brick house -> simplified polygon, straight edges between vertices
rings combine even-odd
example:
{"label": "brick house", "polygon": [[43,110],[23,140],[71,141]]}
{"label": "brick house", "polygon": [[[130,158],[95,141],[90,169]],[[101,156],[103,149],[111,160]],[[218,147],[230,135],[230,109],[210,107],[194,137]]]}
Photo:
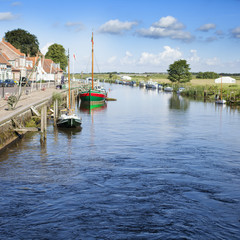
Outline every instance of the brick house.
{"label": "brick house", "polygon": [[0,50],[2,54],[5,54],[8,60],[12,67],[12,77],[13,79],[18,81],[20,78],[21,77],[26,77],[26,57],[24,53],[21,53],[19,49],[17,49],[11,44],[5,41],[4,37],[0,43]]}
{"label": "brick house", "polygon": [[[17,49],[11,44],[5,41],[4,37],[0,43],[0,53],[8,63],[9,68],[8,73],[11,78],[19,82],[20,77],[30,77],[30,80],[35,81],[43,80],[48,81],[53,81],[57,83],[60,82],[63,72],[59,64],[54,63],[51,59],[46,59],[42,54],[40,57],[40,61],[39,61],[35,70],[33,69],[37,61],[38,57],[28,57],[18,49]],[[12,74],[11,76],[10,71]]]}

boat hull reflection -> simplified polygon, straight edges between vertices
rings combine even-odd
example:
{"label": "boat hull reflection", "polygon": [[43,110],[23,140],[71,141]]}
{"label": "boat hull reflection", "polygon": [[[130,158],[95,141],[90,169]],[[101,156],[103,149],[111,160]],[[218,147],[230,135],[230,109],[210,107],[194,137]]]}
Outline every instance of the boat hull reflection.
{"label": "boat hull reflection", "polygon": [[92,105],[89,104],[84,102],[81,102],[80,107],[80,111],[83,112],[91,114],[93,112],[98,112],[105,111],[107,107],[107,104],[105,102],[100,104]]}

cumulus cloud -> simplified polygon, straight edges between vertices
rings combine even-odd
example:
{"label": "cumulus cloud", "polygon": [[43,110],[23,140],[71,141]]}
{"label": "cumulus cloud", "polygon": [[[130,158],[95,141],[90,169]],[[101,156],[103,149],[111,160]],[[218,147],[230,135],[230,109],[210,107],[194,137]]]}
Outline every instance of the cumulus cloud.
{"label": "cumulus cloud", "polygon": [[232,36],[235,38],[240,39],[240,26],[236,28],[231,31]]}
{"label": "cumulus cloud", "polygon": [[191,55],[187,60],[190,64],[195,63],[199,63],[200,62],[200,58],[197,54],[197,50],[193,49],[191,49],[190,52]]}
{"label": "cumulus cloud", "polygon": [[132,65],[136,63],[135,59],[133,59],[133,57],[132,53],[131,53],[128,51],[126,51],[125,55],[120,61],[121,64],[124,65]]}
{"label": "cumulus cloud", "polygon": [[15,16],[10,12],[0,12],[0,21],[7,21],[12,20],[16,18],[16,16]]}
{"label": "cumulus cloud", "polygon": [[55,43],[51,42],[46,44],[41,48],[41,53],[45,55],[48,51],[48,48]]}
{"label": "cumulus cloud", "polygon": [[216,28],[216,25],[212,23],[207,23],[209,24],[205,24],[199,27],[198,29],[199,31],[208,32],[208,31]]}
{"label": "cumulus cloud", "polygon": [[69,30],[73,30],[72,29],[76,32],[78,32],[82,30],[83,30],[84,27],[82,23],[80,22],[69,22],[65,23],[65,28],[66,26]]}
{"label": "cumulus cloud", "polygon": [[128,31],[132,29],[133,27],[134,26],[138,24],[137,22],[130,22],[128,21],[122,22],[117,19],[113,20],[111,20],[105,23],[99,28],[99,32],[103,33],[116,34],[122,34],[124,31]]}
{"label": "cumulus cloud", "polygon": [[156,54],[145,52],[142,53],[140,58],[138,62],[138,64],[143,65],[162,65],[166,66],[175,61],[175,60],[179,60],[182,56],[182,53],[178,50],[180,49],[174,49],[168,46],[164,46],[164,51],[157,54]]}
{"label": "cumulus cloud", "polygon": [[158,39],[161,38],[168,38],[186,41],[190,41],[194,38],[193,37],[189,32],[183,30],[185,27],[182,23],[178,22],[178,20],[171,16],[166,16],[168,17],[162,17],[159,21],[154,23],[147,29],[141,29],[136,32],[141,36],[145,37]]}
{"label": "cumulus cloud", "polygon": [[162,17],[159,21],[152,24],[153,27],[159,28],[163,28],[178,29],[182,29],[186,27],[181,23],[179,22],[175,18],[171,16],[166,16],[168,17]]}

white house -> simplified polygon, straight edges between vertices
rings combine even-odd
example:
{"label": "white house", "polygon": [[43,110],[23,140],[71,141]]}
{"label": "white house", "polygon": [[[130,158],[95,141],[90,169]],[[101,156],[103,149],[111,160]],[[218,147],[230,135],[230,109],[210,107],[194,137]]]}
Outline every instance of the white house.
{"label": "white house", "polygon": [[7,57],[3,55],[5,54],[0,53],[0,80],[11,79],[12,77],[12,73],[11,64],[9,64],[9,63],[6,58]]}
{"label": "white house", "polygon": [[[41,57],[36,67],[36,71],[33,72],[30,78],[30,79],[34,81],[38,81],[42,80],[47,81],[56,82],[56,84],[59,84],[61,80],[61,77],[63,73],[62,69],[60,68],[60,64],[58,64],[54,63],[51,59],[46,59],[43,57]],[[32,71],[33,66],[37,63],[38,57],[28,57],[27,60],[29,64],[28,67],[30,72],[31,71]]]}
{"label": "white house", "polygon": [[222,80],[222,83],[236,83],[236,80],[233,78],[226,76],[227,77],[222,77],[215,79],[215,83],[221,83]]}

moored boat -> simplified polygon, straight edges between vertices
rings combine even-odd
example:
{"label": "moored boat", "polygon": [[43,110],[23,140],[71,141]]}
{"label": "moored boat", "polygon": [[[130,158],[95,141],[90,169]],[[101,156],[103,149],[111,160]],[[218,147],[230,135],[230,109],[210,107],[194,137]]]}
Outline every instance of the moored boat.
{"label": "moored boat", "polygon": [[139,87],[145,87],[146,85],[147,84],[143,81],[142,81],[140,82],[139,83]]}
{"label": "moored boat", "polygon": [[58,119],[57,124],[58,127],[67,128],[76,128],[81,126],[82,120],[82,119],[77,116],[78,115],[71,113],[73,114],[71,114],[67,112],[68,113],[62,114],[61,115]]}
{"label": "moored boat", "polygon": [[[94,88],[94,81],[92,81],[92,86],[90,90],[84,91],[80,93],[80,98],[82,102],[85,102],[89,104],[87,105],[92,105],[99,104],[105,102],[107,95],[106,91],[101,90],[103,89]],[[92,78],[90,79],[94,79],[94,72],[93,67],[94,69],[93,52],[94,52],[93,47],[94,44],[93,39],[93,32],[92,34],[92,40],[91,38],[92,46]]]}
{"label": "moored boat", "polygon": [[104,103],[107,96],[108,95],[100,90],[88,89],[90,90],[85,91],[81,93],[80,94],[81,101],[84,102],[88,103],[89,105],[93,105],[97,104]]}
{"label": "moored boat", "polygon": [[146,89],[147,88],[155,89],[158,88],[158,83],[152,81],[148,81],[146,85]]}
{"label": "moored boat", "polygon": [[71,100],[70,102],[71,97],[70,80],[70,68],[69,57],[69,53],[68,56],[68,93],[69,105],[67,110],[66,113],[62,114],[61,115],[58,119],[56,123],[58,127],[63,128],[76,128],[81,126],[82,121],[81,117],[78,117],[75,113],[74,115],[73,110],[71,107]]}
{"label": "moored boat", "polygon": [[166,92],[172,92],[173,90],[173,88],[171,87],[165,87],[164,90]]}

